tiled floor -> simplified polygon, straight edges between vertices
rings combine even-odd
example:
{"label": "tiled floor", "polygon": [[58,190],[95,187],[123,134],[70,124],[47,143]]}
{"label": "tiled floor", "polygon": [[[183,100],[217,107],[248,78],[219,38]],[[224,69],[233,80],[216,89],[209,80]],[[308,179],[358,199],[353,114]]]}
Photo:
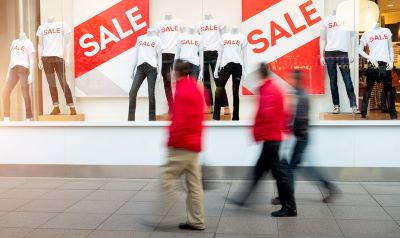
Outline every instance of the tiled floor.
{"label": "tiled floor", "polygon": [[[338,237],[355,238],[400,238],[400,183],[355,183],[337,182],[338,187],[343,192],[334,203],[327,205],[320,202],[325,193],[319,187],[307,182],[297,182],[296,195],[299,213],[297,218],[271,218],[269,213],[279,208],[268,203],[277,194],[273,181],[263,181],[254,196],[249,199],[251,207],[240,209],[227,202],[226,198],[240,196],[248,182],[240,181],[221,181],[209,182],[212,189],[205,193],[205,209],[207,229],[202,232],[183,232],[176,228],[177,223],[185,221],[185,199],[184,195],[178,197],[177,203],[167,207],[161,206],[157,180],[70,179],[50,178],[0,178],[0,238],[150,238],[182,238],[186,237],[199,238],[279,238],[334,238]],[[152,221],[156,226],[148,226],[148,221]]]}

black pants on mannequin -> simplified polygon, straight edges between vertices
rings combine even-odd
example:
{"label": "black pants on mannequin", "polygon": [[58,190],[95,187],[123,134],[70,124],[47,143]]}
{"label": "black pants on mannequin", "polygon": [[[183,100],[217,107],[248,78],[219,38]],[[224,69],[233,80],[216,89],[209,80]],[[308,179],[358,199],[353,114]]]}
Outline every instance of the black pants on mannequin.
{"label": "black pants on mannequin", "polygon": [[395,100],[396,92],[392,85],[392,81],[391,70],[386,70],[387,66],[387,62],[378,62],[380,67],[376,68],[371,64],[369,64],[367,72],[367,90],[365,91],[362,103],[362,107],[361,111],[362,117],[366,117],[368,110],[369,100],[371,96],[372,89],[376,81],[377,82],[383,82],[384,86],[382,94],[382,109],[384,112],[386,107],[390,115],[391,119],[397,119],[397,113],[395,105]]}
{"label": "black pants on mannequin", "polygon": [[129,95],[129,108],[128,121],[135,121],[136,103],[137,95],[140,87],[145,79],[147,78],[148,85],[149,107],[149,121],[156,121],[156,110],[155,91],[155,87],[157,76],[157,68],[152,66],[147,63],[143,63],[137,67],[136,73],[133,81]]}
{"label": "black pants on mannequin", "polygon": [[239,121],[239,110],[240,98],[239,100],[240,83],[242,76],[242,68],[241,64],[237,63],[229,63],[220,70],[219,77],[220,84],[217,86],[215,96],[215,101],[213,117],[214,120],[220,120],[220,114],[222,98],[224,95],[224,91],[226,95],[225,87],[230,77],[232,76],[233,101],[233,115],[232,120]]}
{"label": "black pants on mannequin", "polygon": [[10,97],[13,90],[18,82],[20,82],[22,94],[23,94],[25,104],[26,116],[27,119],[31,119],[33,117],[32,112],[31,100],[30,96],[28,79],[29,73],[29,69],[26,68],[22,66],[14,66],[10,71],[9,79],[6,83],[3,95],[4,113],[4,117],[10,117]]}
{"label": "black pants on mannequin", "polygon": [[65,68],[65,64],[64,59],[57,57],[50,56],[52,57],[42,57],[43,66],[49,86],[51,96],[54,106],[58,106],[59,104],[58,94],[56,82],[56,74],[58,79],[65,96],[66,101],[68,106],[73,106],[74,104],[71,90],[66,80]]}
{"label": "black pants on mannequin", "polygon": [[[208,106],[210,106],[214,105],[212,89],[211,84],[211,80],[210,73],[213,74],[215,70],[218,57],[218,51],[204,51],[204,78],[205,98],[208,98],[207,102]],[[222,93],[221,100],[221,106],[224,107],[229,106],[229,104],[227,96],[225,89],[224,88]],[[214,79],[217,87],[220,85],[219,79]],[[211,68],[211,73],[210,70],[210,66]]]}
{"label": "black pants on mannequin", "polygon": [[290,183],[290,180],[286,172],[286,168],[287,164],[286,159],[284,162],[280,162],[279,153],[280,142],[266,141],[263,144],[262,152],[254,169],[252,182],[245,194],[242,198],[240,202],[241,204],[245,204],[247,200],[265,174],[271,171],[273,176],[276,180],[279,196],[281,200],[282,209],[290,211],[296,211],[296,205],[293,188]]}
{"label": "black pants on mannequin", "polygon": [[174,62],[175,54],[167,53],[163,53],[162,56],[162,67],[161,71],[163,79],[165,93],[169,108],[169,112],[171,112],[172,108],[172,101],[173,99],[171,81],[171,73]]}

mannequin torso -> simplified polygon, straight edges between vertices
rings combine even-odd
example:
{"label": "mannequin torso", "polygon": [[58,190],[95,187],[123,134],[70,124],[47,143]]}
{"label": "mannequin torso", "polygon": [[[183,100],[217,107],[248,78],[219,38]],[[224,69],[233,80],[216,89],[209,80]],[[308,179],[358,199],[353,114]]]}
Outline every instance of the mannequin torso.
{"label": "mannequin torso", "polygon": [[204,50],[207,51],[217,51],[219,47],[219,41],[223,32],[225,28],[225,26],[221,19],[214,19],[211,14],[206,14],[204,17],[205,20],[201,23],[199,27],[200,33],[202,35],[204,43]]}
{"label": "mannequin torso", "polygon": [[156,29],[163,45],[162,53],[173,54],[175,53],[176,49],[176,45],[181,30],[182,22],[180,19],[173,19],[173,16],[169,14],[166,14],[163,20],[159,21],[156,25]]}

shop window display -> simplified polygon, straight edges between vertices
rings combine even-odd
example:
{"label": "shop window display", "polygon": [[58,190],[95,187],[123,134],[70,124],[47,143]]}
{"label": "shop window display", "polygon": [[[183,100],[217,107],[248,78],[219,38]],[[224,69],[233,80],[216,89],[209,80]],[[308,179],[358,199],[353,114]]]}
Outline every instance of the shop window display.
{"label": "shop window display", "polygon": [[[311,95],[312,121],[327,120],[352,120],[397,119],[399,52],[399,18],[400,6],[388,7],[388,1],[375,1],[380,10],[380,17],[367,30],[355,25],[357,15],[356,1],[340,0],[295,0],[288,4],[288,0],[271,1],[267,4],[254,4],[255,0],[224,0],[214,5],[208,0],[172,0],[169,4],[161,0],[121,0],[117,1],[97,0],[23,0],[19,1],[2,1],[3,9],[13,9],[20,17],[7,20],[7,32],[2,31],[2,43],[11,46],[4,54],[0,67],[0,72],[3,76],[1,104],[2,120],[7,121],[36,120],[66,121],[146,121],[167,120],[172,104],[175,83],[173,67],[175,59],[185,59],[193,65],[193,74],[205,88],[204,93],[209,103],[205,112],[212,121],[249,121],[253,119],[259,82],[254,75],[255,65],[263,60],[269,62],[272,72],[284,90],[291,91],[289,84],[289,72],[296,69],[306,72],[305,86]],[[21,49],[16,43],[31,42],[20,53],[25,63],[15,64],[16,50]],[[341,4],[353,4],[352,17],[343,18]],[[230,13],[223,8],[224,4],[233,7]]]}

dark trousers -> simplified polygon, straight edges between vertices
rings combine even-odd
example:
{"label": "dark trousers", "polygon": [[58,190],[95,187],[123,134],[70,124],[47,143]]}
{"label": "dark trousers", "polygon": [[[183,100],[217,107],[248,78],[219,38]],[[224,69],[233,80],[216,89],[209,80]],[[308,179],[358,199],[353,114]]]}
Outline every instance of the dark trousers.
{"label": "dark trousers", "polygon": [[192,72],[190,75],[191,76],[197,79],[198,79],[199,74],[200,70],[200,67],[197,65],[193,65],[195,64],[190,63]]}
{"label": "dark trousers", "polygon": [[175,54],[166,53],[162,53],[162,67],[161,71],[163,79],[165,93],[169,108],[169,113],[172,109],[172,103],[173,99],[171,81],[171,73],[174,62]]}
{"label": "dark trousers", "polygon": [[65,96],[66,101],[68,106],[73,106],[74,102],[73,103],[72,93],[70,88],[66,80],[65,67],[64,59],[57,57],[42,57],[43,66],[49,86],[49,88],[53,103],[54,107],[59,105],[58,92],[56,82],[56,73],[58,78],[58,79]]}
{"label": "dark trousers", "polygon": [[[208,98],[207,102],[208,106],[212,106],[214,104],[213,101],[213,97],[211,83],[210,73],[213,74],[215,70],[218,57],[218,51],[204,51],[204,80],[203,80],[205,91],[205,98]],[[222,91],[221,101],[222,99],[221,106],[226,107],[224,106],[229,106],[227,95],[225,89]],[[217,87],[220,85],[219,80],[220,79],[214,79]],[[210,66],[211,68],[211,73],[210,70]]]}
{"label": "dark trousers", "polygon": [[148,85],[149,107],[149,121],[156,121],[156,110],[155,91],[155,87],[157,76],[157,68],[152,66],[147,63],[143,63],[137,67],[136,72],[129,95],[129,108],[128,121],[135,121],[136,103],[137,95],[140,87],[145,79],[147,78]]}
{"label": "dark trousers", "polygon": [[232,120],[239,120],[239,106],[240,102],[239,97],[240,83],[242,75],[242,68],[241,64],[237,63],[229,63],[224,66],[221,70],[219,74],[219,80],[220,84],[217,86],[215,96],[214,114],[213,118],[216,120],[220,120],[220,111],[222,106],[221,103],[223,99],[224,93],[226,94],[225,87],[230,77],[232,76],[233,101],[233,115]]}
{"label": "dark trousers", "polygon": [[29,119],[33,117],[32,112],[31,102],[29,90],[28,75],[29,77],[29,69],[26,68],[22,66],[14,66],[10,71],[9,79],[6,83],[5,88],[3,93],[4,113],[4,117],[10,117],[10,97],[13,90],[18,82],[20,82],[22,93],[24,98],[26,114],[26,118],[28,118]]}
{"label": "dark trousers", "polygon": [[339,94],[337,82],[338,73],[336,68],[339,67],[346,89],[347,94],[350,102],[350,107],[356,107],[356,98],[353,85],[351,78],[350,67],[349,60],[347,52],[335,51],[325,51],[325,59],[330,80],[330,85],[333,103],[335,105],[340,105],[339,98]]}
{"label": "dark trousers", "polygon": [[384,111],[386,106],[392,117],[397,117],[397,114],[395,104],[395,100],[396,92],[392,85],[392,81],[391,70],[386,70],[387,64],[386,62],[379,62],[379,67],[375,68],[372,64],[369,64],[367,72],[367,88],[363,96],[361,114],[365,116],[367,114],[369,101],[373,87],[376,82],[383,82],[384,87],[382,94],[382,108]]}
{"label": "dark trousers", "polygon": [[264,142],[261,154],[255,167],[253,175],[254,175],[252,183],[242,199],[244,203],[251,194],[263,176],[271,170],[272,174],[276,181],[279,195],[281,201],[282,209],[291,210],[296,210],[296,205],[295,201],[293,188],[290,184],[289,178],[286,172],[286,168],[287,164],[281,162],[279,158],[279,152],[280,142],[275,142],[268,141]]}
{"label": "dark trousers", "polygon": [[[291,158],[287,167],[287,172],[290,182],[294,192],[295,178],[295,174],[294,176],[295,171],[302,162],[303,160],[304,152],[308,144],[309,138],[308,140],[308,135],[303,135],[300,137],[296,137],[296,140],[294,149]],[[312,167],[306,167],[305,170],[306,170],[306,174],[314,180],[321,182],[325,189],[329,190],[329,191],[333,189],[333,185],[324,177],[320,171]]]}

